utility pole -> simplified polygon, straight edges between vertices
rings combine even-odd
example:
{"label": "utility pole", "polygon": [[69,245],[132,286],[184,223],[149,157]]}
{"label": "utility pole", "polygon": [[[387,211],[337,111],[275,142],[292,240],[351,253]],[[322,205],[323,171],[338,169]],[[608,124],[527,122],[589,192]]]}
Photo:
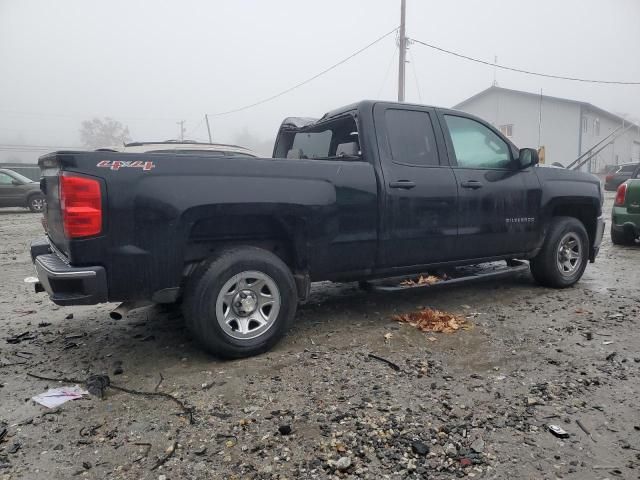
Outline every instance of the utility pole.
{"label": "utility pole", "polygon": [[183,143],[184,139],[185,130],[184,123],[185,125],[185,120],[181,120],[181,121],[176,122],[180,127],[180,139]]}
{"label": "utility pole", "polygon": [[496,56],[494,56],[494,62],[493,81],[493,86],[498,86],[497,79],[497,67],[498,57]]}
{"label": "utility pole", "polygon": [[406,55],[407,41],[406,37],[405,24],[406,4],[406,0],[401,0],[401,18],[399,34],[399,63],[398,86],[398,102],[404,102],[405,98],[405,77]]}
{"label": "utility pole", "polygon": [[209,143],[212,143],[212,136],[209,123],[208,114],[205,114],[205,119],[208,133]]}

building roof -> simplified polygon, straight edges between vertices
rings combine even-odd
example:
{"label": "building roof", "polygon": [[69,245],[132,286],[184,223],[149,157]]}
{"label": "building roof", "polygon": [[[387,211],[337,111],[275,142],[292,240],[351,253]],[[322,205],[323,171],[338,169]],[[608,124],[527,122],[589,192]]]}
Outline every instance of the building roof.
{"label": "building roof", "polygon": [[568,99],[523,91],[504,88],[492,85],[488,89],[483,90],[455,105],[453,108],[458,109],[462,109],[464,105],[479,97],[480,97],[492,92],[496,92],[511,93],[526,96],[533,97],[537,99],[541,98],[547,100],[551,100],[580,106],[598,113],[598,114],[612,118],[620,122],[624,122],[627,124],[633,124],[639,126],[633,122],[618,115],[612,113],[587,102]]}

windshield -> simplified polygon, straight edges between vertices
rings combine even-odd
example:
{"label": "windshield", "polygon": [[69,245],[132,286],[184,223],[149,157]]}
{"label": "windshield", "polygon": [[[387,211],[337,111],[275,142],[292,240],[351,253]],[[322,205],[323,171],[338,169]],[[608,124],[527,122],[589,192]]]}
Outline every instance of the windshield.
{"label": "windshield", "polygon": [[35,181],[12,170],[8,172],[8,173],[16,179],[24,183],[35,183]]}

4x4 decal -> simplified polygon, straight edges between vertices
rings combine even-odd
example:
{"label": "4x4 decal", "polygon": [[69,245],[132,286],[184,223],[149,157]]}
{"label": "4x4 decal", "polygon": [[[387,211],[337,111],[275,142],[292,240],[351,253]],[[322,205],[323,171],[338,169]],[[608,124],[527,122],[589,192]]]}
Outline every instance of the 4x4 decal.
{"label": "4x4 decal", "polygon": [[142,168],[143,171],[149,171],[154,168],[155,168],[155,164],[151,161],[112,161],[104,160],[99,162],[96,166],[100,168],[108,168],[115,171],[119,170],[121,168]]}

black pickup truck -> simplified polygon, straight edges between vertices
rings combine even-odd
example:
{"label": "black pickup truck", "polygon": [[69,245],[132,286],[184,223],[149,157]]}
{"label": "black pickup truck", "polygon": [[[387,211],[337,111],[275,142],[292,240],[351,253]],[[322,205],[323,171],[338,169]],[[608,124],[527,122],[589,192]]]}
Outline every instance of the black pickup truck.
{"label": "black pickup truck", "polygon": [[580,279],[588,262],[596,259],[604,226],[601,213],[603,197],[598,179],[588,173],[539,167],[535,149],[518,149],[491,125],[466,113],[418,105],[365,101],[329,112],[319,119],[289,118],[281,124],[272,158],[67,151],[48,154],[38,160],[43,176],[41,187],[46,196],[45,238],[33,241],[31,251],[39,279],[35,290],[46,290],[55,304],[66,305],[124,302],[181,303],[187,325],[193,334],[210,352],[226,358],[259,354],[274,345],[292,323],[298,302],[307,297],[311,281],[367,281],[451,266],[527,258],[534,278],[545,287],[569,287]]}

